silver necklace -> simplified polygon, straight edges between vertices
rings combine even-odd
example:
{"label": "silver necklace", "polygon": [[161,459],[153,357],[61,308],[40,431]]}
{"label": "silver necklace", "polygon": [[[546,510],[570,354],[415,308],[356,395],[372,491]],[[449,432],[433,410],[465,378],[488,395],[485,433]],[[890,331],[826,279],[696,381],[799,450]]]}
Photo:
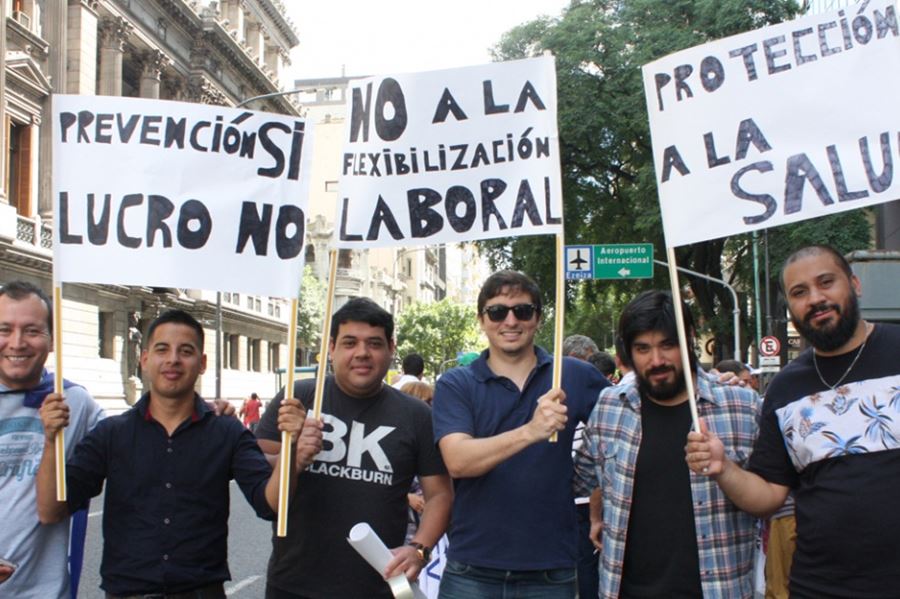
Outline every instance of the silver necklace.
{"label": "silver necklace", "polygon": [[866,329],[866,335],[854,358],[848,367],[837,381],[832,385],[827,382],[823,376],[820,370],[817,362],[815,349],[813,349],[813,361],[816,372],[821,382],[833,392],[847,377],[859,359],[868,341],[869,328],[867,322]]}

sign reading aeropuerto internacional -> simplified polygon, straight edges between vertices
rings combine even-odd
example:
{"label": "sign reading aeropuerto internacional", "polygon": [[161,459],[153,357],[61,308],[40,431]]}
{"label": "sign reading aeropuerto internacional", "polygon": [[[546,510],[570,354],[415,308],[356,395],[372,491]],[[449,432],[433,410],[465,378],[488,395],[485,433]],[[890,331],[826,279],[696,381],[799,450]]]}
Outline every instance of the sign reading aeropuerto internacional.
{"label": "sign reading aeropuerto internacional", "polygon": [[669,55],[642,67],[656,171],[667,248],[802,220],[894,200],[900,193],[900,116],[900,30],[896,0],[864,1],[835,12],[815,15],[730,37]]}
{"label": "sign reading aeropuerto internacional", "polygon": [[455,69],[360,79],[350,83],[344,141],[341,158],[335,246],[342,247],[411,246],[511,236],[558,233],[562,231],[562,199],[559,166],[555,64],[551,56]]}
{"label": "sign reading aeropuerto internacional", "polygon": [[56,95],[53,100],[54,279],[64,281],[229,290],[289,298],[297,297],[302,273],[311,143],[310,129],[302,118],[200,104],[116,97]]}

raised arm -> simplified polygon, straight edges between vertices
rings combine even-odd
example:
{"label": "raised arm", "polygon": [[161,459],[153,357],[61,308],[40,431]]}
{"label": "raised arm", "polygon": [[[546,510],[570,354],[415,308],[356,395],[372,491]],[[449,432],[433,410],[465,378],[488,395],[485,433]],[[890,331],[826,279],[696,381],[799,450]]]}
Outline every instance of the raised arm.
{"label": "raised arm", "polygon": [[57,501],[56,461],[56,443],[57,433],[65,428],[69,421],[69,409],[63,399],[62,395],[53,393],[46,397],[39,411],[45,435],[43,451],[36,479],[37,503],[37,508],[39,520],[42,524],[50,524],[59,522],[70,515],[66,502]]}
{"label": "raised arm", "polygon": [[719,438],[707,429],[705,421],[701,419],[701,432],[690,432],[685,450],[687,464],[695,473],[707,475],[714,479],[721,489],[737,507],[744,511],[759,517],[768,516],[780,507],[786,500],[790,489],[786,486],[769,482],[756,474],[745,470],[725,456],[724,446]]}
{"label": "raised arm", "polygon": [[[322,448],[322,431],[321,422],[311,418],[307,420],[306,415],[299,400],[293,398],[282,401],[277,418],[279,432],[288,432],[291,436],[294,451],[292,458],[289,494],[292,494],[296,486],[296,476],[311,463],[313,457]],[[278,511],[280,455],[276,454],[273,472],[267,483],[265,491],[266,500],[272,510]],[[267,442],[267,445],[277,445],[280,450],[280,443]]]}
{"label": "raised arm", "polygon": [[549,439],[552,434],[565,428],[567,420],[567,408],[565,404],[565,393],[560,389],[551,389],[538,400],[532,419],[527,423],[515,429],[491,437],[477,438],[465,433],[450,433],[441,438],[439,447],[448,471],[453,478],[477,477],[485,474],[504,461],[532,444]]}

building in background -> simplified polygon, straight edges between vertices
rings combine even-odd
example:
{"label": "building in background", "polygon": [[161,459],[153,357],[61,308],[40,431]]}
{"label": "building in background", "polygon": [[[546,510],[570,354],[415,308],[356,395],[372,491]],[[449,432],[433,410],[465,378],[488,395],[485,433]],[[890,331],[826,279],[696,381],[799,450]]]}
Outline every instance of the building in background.
{"label": "building in background", "polygon": [[[11,279],[26,279],[51,290],[52,230],[50,99],[52,93],[138,97],[233,106],[248,98],[285,91],[282,79],[298,35],[279,0],[0,0],[0,58],[0,152],[0,284]],[[197,387],[202,396],[241,399],[255,391],[265,397],[275,393],[276,371],[287,366],[287,331],[290,303],[280,299],[249,295],[230,290],[213,291],[67,283],[63,287],[64,376],[85,385],[109,412],[123,411],[139,397],[143,387],[138,359],[147,324],[166,307],[180,307],[196,315],[206,329],[207,372]],[[368,296],[395,314],[414,302],[439,300],[447,296],[472,303],[486,269],[473,245],[340,251],[335,307],[353,296]],[[334,218],[347,77],[298,83],[306,92],[252,101],[250,108],[285,114],[305,116],[317,124],[305,258],[321,279],[325,279]],[[298,366],[306,363],[315,350],[298,348]]]}
{"label": "building in background", "polygon": [[[154,98],[232,106],[247,98],[282,91],[281,77],[288,62],[289,52],[300,40],[280,0],[164,0],[3,0],[0,22],[0,150],[0,283],[20,277],[51,289],[52,236],[50,93],[61,93]],[[219,379],[222,396],[237,399],[256,391],[265,396],[274,392],[274,371],[287,363],[286,335],[290,304],[282,300],[225,291],[221,296],[221,377],[216,377],[216,293],[183,289],[64,284],[62,308],[65,376],[84,384],[109,412],[119,412],[135,401],[143,389],[138,361],[140,343],[150,321],[164,308],[181,307],[195,314],[206,327],[206,352],[210,357],[209,369],[198,390],[206,397],[214,397]],[[297,100],[285,95],[254,103],[252,108],[299,116]]]}
{"label": "building in background", "polygon": [[[339,308],[348,298],[361,295],[370,298],[396,315],[412,303],[440,301],[446,297],[459,302],[474,303],[480,284],[487,275],[487,267],[474,244],[451,244],[447,245],[426,245],[408,248],[373,248],[362,250],[339,250],[337,276],[335,288],[335,306]],[[315,126],[312,172],[310,184],[310,210],[307,234],[306,263],[312,264],[317,275],[324,280],[328,271],[328,253],[334,232],[346,108],[347,88],[351,77],[340,77],[300,80],[294,82],[304,114]]]}

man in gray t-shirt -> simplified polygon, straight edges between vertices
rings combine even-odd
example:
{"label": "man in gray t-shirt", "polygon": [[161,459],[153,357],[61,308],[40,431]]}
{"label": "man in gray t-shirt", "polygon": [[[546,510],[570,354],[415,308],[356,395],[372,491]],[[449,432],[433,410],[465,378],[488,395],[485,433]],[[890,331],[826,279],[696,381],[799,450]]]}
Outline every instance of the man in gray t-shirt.
{"label": "man in gray t-shirt", "polygon": [[[70,579],[68,563],[70,519],[52,525],[40,525],[36,511],[35,480],[44,444],[44,436],[38,411],[43,400],[54,388],[53,377],[43,369],[52,345],[52,321],[51,302],[41,289],[29,283],[13,281],[0,288],[0,503],[4,511],[4,522],[0,529],[0,557],[13,566],[0,566],[0,597],[15,597],[19,599],[58,599],[70,597]],[[103,412],[84,388],[66,383],[65,399],[70,407],[70,425],[65,431],[67,458],[75,446],[103,416]]]}

